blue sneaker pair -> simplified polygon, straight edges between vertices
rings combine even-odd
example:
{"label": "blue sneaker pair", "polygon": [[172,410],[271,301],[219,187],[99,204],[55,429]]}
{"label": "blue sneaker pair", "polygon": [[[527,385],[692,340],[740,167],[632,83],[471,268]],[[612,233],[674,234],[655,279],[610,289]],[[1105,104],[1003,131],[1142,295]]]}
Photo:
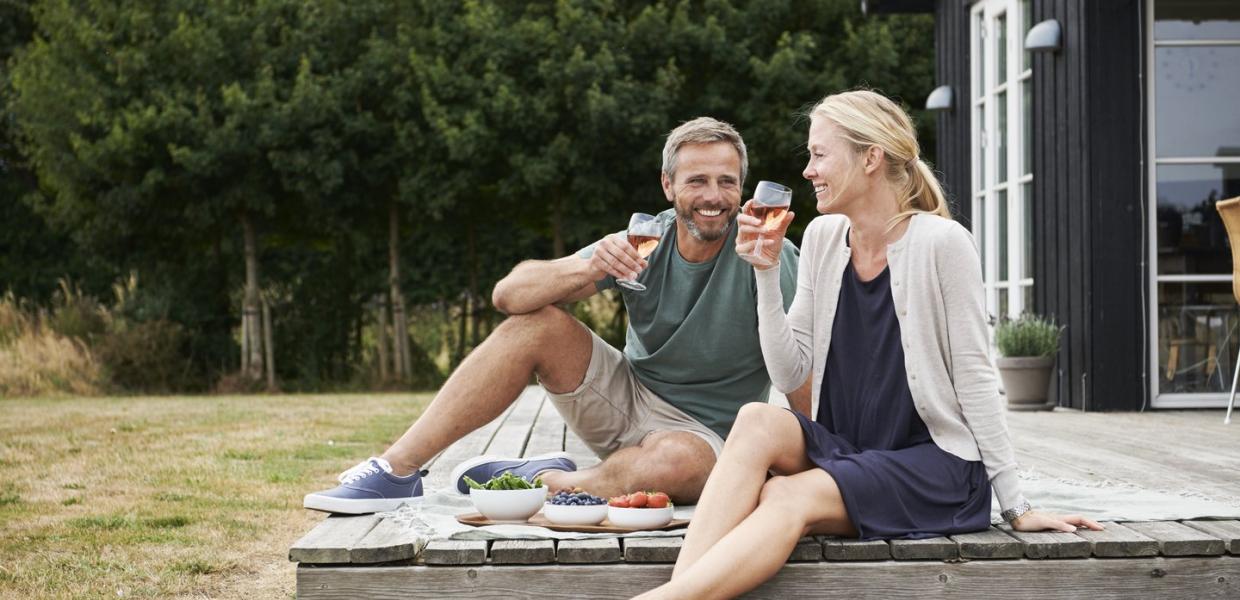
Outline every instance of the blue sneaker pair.
{"label": "blue sneaker pair", "polygon": [[[420,471],[408,476],[393,475],[391,465],[384,458],[372,457],[339,475],[340,485],[332,489],[307,494],[303,501],[304,508],[340,514],[363,514],[393,510],[406,503],[419,504],[424,496],[422,478],[427,471]],[[463,479],[467,476],[481,484],[494,477],[510,472],[531,481],[541,472],[549,470],[575,471],[577,466],[567,453],[558,452],[524,459],[509,459],[486,456],[464,461],[453,470],[450,479],[459,493],[468,494],[468,486]]]}

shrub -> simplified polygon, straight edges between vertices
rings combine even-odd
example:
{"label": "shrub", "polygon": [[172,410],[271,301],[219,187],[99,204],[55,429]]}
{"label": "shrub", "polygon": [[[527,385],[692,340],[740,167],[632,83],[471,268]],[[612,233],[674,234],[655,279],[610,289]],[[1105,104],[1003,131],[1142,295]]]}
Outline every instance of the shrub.
{"label": "shrub", "polygon": [[178,389],[184,385],[188,366],[182,355],[183,330],[181,326],[163,319],[133,323],[121,320],[113,320],[107,332],[98,336],[93,348],[106,370],[113,385],[129,391],[164,392]]}
{"label": "shrub", "polygon": [[995,340],[999,353],[1005,357],[1043,357],[1052,356],[1057,352],[1062,328],[1057,326],[1054,322],[1033,314],[1026,314],[1014,320],[1003,320],[995,327]]}
{"label": "shrub", "polygon": [[95,394],[106,382],[100,365],[83,342],[60,334],[41,323],[44,319],[37,313],[26,309],[10,295],[0,300],[0,396],[27,396],[57,394]]}

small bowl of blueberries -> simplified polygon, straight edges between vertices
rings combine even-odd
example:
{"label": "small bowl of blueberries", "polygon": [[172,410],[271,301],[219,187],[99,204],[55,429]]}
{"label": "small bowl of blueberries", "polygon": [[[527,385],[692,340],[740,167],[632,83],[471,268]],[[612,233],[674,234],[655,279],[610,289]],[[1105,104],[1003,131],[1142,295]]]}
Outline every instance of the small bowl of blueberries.
{"label": "small bowl of blueberries", "polygon": [[579,488],[570,491],[561,491],[552,496],[544,506],[544,516],[553,524],[569,526],[590,525],[596,525],[602,522],[608,516],[608,507],[606,499],[589,494]]}

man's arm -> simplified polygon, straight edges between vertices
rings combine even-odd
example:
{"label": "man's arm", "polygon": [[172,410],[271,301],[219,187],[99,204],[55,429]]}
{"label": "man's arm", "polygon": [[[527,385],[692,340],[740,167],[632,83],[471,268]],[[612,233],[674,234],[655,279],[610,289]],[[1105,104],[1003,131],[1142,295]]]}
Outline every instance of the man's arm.
{"label": "man's arm", "polygon": [[788,394],[787,397],[790,407],[795,411],[806,416],[811,420],[815,420],[815,416],[811,414],[812,408],[812,372],[803,385],[796,390]]}
{"label": "man's arm", "polygon": [[523,314],[535,311],[547,305],[577,301],[597,293],[596,282],[609,275],[620,278],[633,276],[647,265],[623,235],[612,234],[597,242],[593,253],[588,259],[573,255],[550,261],[531,260],[520,263],[503,279],[496,284],[492,296],[492,305],[505,314]]}

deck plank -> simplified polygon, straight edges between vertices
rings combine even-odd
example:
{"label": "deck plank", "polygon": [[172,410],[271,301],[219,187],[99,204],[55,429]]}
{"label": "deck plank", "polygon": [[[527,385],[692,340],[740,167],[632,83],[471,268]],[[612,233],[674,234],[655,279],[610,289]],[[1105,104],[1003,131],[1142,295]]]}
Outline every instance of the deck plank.
{"label": "deck plank", "polygon": [[350,563],[350,549],[377,525],[380,519],[374,514],[357,516],[332,515],[324,519],[309,532],[289,548],[289,560],[293,562],[312,563]]}
{"label": "deck plank", "polygon": [[1096,531],[1085,529],[1079,530],[1076,534],[1090,543],[1093,556],[1098,557],[1126,557],[1155,556],[1159,554],[1159,545],[1157,541],[1141,533],[1126,527],[1121,523],[1103,522],[1104,530]]}
{"label": "deck plank", "polygon": [[1003,531],[1021,541],[1024,546],[1026,558],[1034,559],[1084,558],[1090,556],[1091,547],[1088,541],[1074,533],[1056,532],[1028,532],[1014,531],[1008,524],[997,526]]}
{"label": "deck plank", "polygon": [[492,564],[539,564],[554,563],[556,559],[556,553],[554,541],[549,539],[541,540],[497,540],[491,543],[490,558]]}
{"label": "deck plank", "polygon": [[623,538],[624,560],[629,563],[675,563],[683,543],[683,537],[661,537],[659,538]]}
{"label": "deck plank", "polygon": [[824,557],[827,561],[863,561],[888,560],[892,558],[890,545],[885,541],[880,540],[864,541],[823,536],[821,539]]}
{"label": "deck plank", "polygon": [[528,386],[515,402],[512,410],[483,452],[486,455],[502,457],[518,457],[522,456],[536,416],[545,397],[545,393],[539,386]]}
{"label": "deck plank", "polygon": [[378,523],[349,549],[349,562],[356,564],[368,564],[413,559],[426,544],[426,540],[418,535],[410,528],[390,519],[380,519]]}
{"label": "deck plank", "polygon": [[564,451],[564,438],[565,424],[563,418],[550,400],[543,393],[544,399],[541,403],[533,424],[532,430],[522,456],[529,457]]}
{"label": "deck plank", "polygon": [[1225,549],[1224,540],[1204,532],[1173,521],[1125,522],[1126,527],[1152,538],[1158,542],[1163,556],[1222,555]]}
{"label": "deck plank", "polygon": [[[1102,559],[1051,561],[1026,560],[843,562],[829,564],[792,563],[784,566],[775,577],[744,597],[749,600],[786,600],[790,598],[819,597],[832,591],[844,591],[847,598],[861,600],[900,598],[924,600],[986,598],[1013,600],[1035,596],[1041,600],[1134,600],[1176,598],[1234,598],[1239,557],[1221,557]],[[614,564],[600,565],[481,566],[466,568],[414,566],[340,568],[301,566],[297,572],[297,597],[302,600],[387,599],[464,597],[480,599],[543,598],[573,598],[585,595],[601,599],[625,599],[669,581],[672,564]]]}
{"label": "deck plank", "polygon": [[814,562],[823,560],[823,551],[821,542],[813,537],[804,537],[799,540],[788,558],[788,562]]}
{"label": "deck plank", "polygon": [[619,562],[623,559],[619,538],[601,538],[599,539],[571,540],[562,540],[558,542],[556,552],[557,562],[567,564],[598,563],[612,563]]}
{"label": "deck plank", "polygon": [[1024,549],[1021,542],[996,527],[992,527],[987,530],[979,532],[955,535],[949,538],[959,546],[959,557],[967,559],[1004,559],[1021,558],[1024,554]]}
{"label": "deck plank", "polygon": [[579,469],[585,469],[596,465],[601,462],[597,456],[581,438],[570,428],[566,426],[565,435],[565,449],[577,464]]}
{"label": "deck plank", "polygon": [[428,543],[421,554],[422,561],[428,565],[480,565],[485,563],[487,558],[487,542],[483,540],[436,540]]}
{"label": "deck plank", "polygon": [[1219,538],[1223,540],[1228,551],[1232,554],[1240,554],[1240,521],[1232,520],[1216,521],[1202,520],[1182,521],[1185,525]]}
{"label": "deck plank", "polygon": [[892,558],[899,560],[946,560],[959,558],[959,546],[951,540],[945,537],[938,537],[929,539],[907,540],[890,540]]}

